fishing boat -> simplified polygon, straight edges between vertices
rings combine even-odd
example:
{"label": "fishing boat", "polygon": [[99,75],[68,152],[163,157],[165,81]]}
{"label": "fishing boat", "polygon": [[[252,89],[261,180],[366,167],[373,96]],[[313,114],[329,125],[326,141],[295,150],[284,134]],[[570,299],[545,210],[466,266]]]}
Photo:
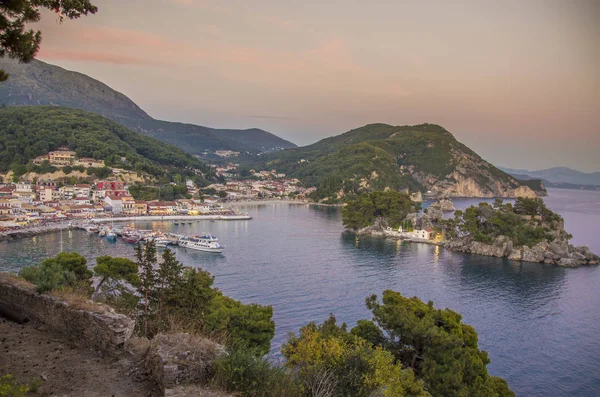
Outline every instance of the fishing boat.
{"label": "fishing boat", "polygon": [[206,234],[205,236],[195,236],[181,237],[178,242],[179,246],[205,252],[216,253],[221,253],[224,251],[224,247],[219,244],[217,237],[209,236],[213,239],[208,239]]}
{"label": "fishing boat", "polygon": [[124,241],[130,244],[136,244],[139,242],[140,238],[138,235],[132,234],[123,234],[122,237]]}
{"label": "fishing boat", "polygon": [[111,242],[112,243],[116,242],[117,238],[117,234],[112,231],[111,231],[107,233],[106,236],[107,241]]}

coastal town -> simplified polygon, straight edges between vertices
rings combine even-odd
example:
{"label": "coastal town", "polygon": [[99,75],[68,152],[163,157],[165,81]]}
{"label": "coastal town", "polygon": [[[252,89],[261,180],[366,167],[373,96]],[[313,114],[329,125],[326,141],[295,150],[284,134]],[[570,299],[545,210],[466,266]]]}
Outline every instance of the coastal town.
{"label": "coastal town", "polygon": [[[241,178],[237,173],[237,165],[230,163],[224,166],[212,165],[220,182],[200,188],[191,180],[185,181],[186,194],[184,198],[169,200],[144,200],[136,199],[130,190],[130,183],[125,176],[130,171],[114,167],[108,168],[110,176],[105,179],[98,179],[85,183],[65,184],[65,178],[46,179],[44,174],[28,174],[29,179],[22,176],[16,181],[0,183],[0,231],[24,228],[64,220],[88,220],[121,217],[170,216],[233,215],[237,213],[223,205],[229,202],[271,199],[293,198],[303,200],[316,189],[303,187],[298,179],[287,178],[275,170],[261,171],[250,170],[246,178]],[[62,148],[35,159],[33,164],[59,168],[65,172],[65,167],[81,169],[106,167],[103,161],[87,158],[78,158],[75,152]],[[149,186],[158,189],[160,195],[160,185]]]}

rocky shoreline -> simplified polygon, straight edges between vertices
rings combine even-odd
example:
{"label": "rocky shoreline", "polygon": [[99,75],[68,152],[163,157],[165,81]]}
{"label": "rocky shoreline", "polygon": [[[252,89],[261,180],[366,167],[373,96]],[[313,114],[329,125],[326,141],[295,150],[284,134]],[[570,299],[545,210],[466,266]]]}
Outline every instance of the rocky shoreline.
{"label": "rocky shoreline", "polygon": [[550,243],[544,241],[538,243],[532,247],[524,246],[514,246],[512,241],[507,236],[498,236],[491,245],[475,241],[467,237],[460,238],[444,243],[444,247],[452,251],[468,253],[487,256],[504,257],[514,261],[521,261],[551,264],[567,267],[575,267],[591,265],[596,265],[600,263],[600,257],[591,252],[589,248],[585,246],[575,246],[564,241],[554,241]]}
{"label": "rocky shoreline", "polygon": [[14,240],[22,238],[31,237],[43,234],[65,230],[72,228],[66,223],[64,224],[54,224],[42,226],[29,227],[2,232],[0,232],[0,241],[7,241]]}
{"label": "rocky shoreline", "polygon": [[498,237],[492,245],[474,241],[469,238],[458,238],[451,241],[435,241],[408,237],[406,233],[369,227],[360,230],[354,233],[358,236],[367,236],[384,238],[394,240],[399,240],[411,243],[418,243],[441,246],[451,251],[492,257],[506,258],[512,261],[519,261],[552,264],[560,266],[573,268],[600,264],[600,257],[591,252],[587,246],[576,246],[562,242],[540,242],[532,247],[524,246],[514,247],[512,241],[505,236]]}

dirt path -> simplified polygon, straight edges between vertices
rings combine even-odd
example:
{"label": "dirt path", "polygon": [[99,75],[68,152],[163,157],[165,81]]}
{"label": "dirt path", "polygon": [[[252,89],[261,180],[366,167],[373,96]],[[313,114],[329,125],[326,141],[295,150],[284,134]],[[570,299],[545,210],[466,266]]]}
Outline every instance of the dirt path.
{"label": "dirt path", "polygon": [[44,379],[38,391],[31,396],[108,397],[152,397],[160,395],[155,385],[140,371],[138,360],[126,353],[119,359],[104,357],[98,352],[73,345],[65,336],[46,330],[44,326],[32,323],[21,325],[11,322],[0,317],[0,376],[10,372],[19,383],[29,383],[37,379]]}

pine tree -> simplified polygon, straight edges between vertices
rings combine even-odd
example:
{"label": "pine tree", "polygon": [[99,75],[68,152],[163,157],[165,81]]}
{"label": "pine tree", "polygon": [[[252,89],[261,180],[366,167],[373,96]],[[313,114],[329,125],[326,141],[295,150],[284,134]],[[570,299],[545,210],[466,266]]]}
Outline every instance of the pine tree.
{"label": "pine tree", "polygon": [[[88,0],[71,0],[67,1],[53,0],[12,0],[10,1],[0,1],[0,58],[5,56],[25,62],[31,61],[37,53],[42,39],[41,32],[30,29],[26,30],[27,25],[39,21],[41,17],[40,12],[41,7],[48,9],[59,15],[61,23],[64,18],[76,19],[83,15],[93,14],[97,12],[97,8]],[[8,80],[8,74],[0,68],[0,81]]]}
{"label": "pine tree", "polygon": [[174,253],[170,249],[166,249],[162,255],[162,261],[159,265],[157,272],[157,281],[156,285],[157,289],[158,305],[158,326],[162,328],[163,311],[173,296],[176,288],[182,281],[183,266],[177,259]]}
{"label": "pine tree", "polygon": [[153,297],[156,289],[157,277],[157,273],[155,268],[157,263],[155,242],[149,241],[142,246],[141,244],[136,247],[136,256],[138,267],[140,270],[140,283],[139,292],[144,298],[144,335],[148,336],[148,320],[151,300]]}

